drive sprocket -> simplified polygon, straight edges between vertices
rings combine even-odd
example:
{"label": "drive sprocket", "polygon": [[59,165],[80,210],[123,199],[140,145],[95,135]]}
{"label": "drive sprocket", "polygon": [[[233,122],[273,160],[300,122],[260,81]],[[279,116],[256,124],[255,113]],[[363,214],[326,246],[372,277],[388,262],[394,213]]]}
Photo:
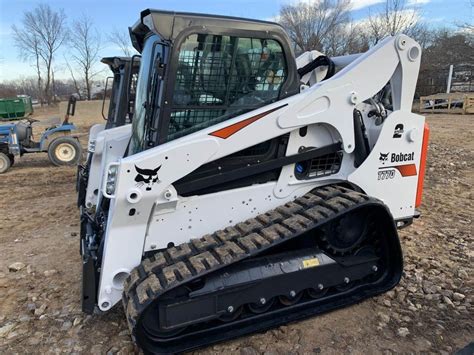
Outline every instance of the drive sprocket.
{"label": "drive sprocket", "polygon": [[358,248],[367,236],[367,215],[365,211],[346,215],[334,221],[324,228],[322,228],[321,239],[321,245],[322,249],[328,251],[330,254],[343,256],[351,253]]}

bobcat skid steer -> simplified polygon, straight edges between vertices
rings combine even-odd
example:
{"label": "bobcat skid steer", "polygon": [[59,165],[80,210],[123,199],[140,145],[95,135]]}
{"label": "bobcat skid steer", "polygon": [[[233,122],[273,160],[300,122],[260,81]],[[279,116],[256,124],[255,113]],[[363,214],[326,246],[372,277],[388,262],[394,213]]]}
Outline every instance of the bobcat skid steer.
{"label": "bobcat skid steer", "polygon": [[131,32],[133,45],[142,55],[132,127],[121,140],[104,138],[101,149],[111,147],[102,176],[96,214],[85,222],[81,235],[83,254],[83,309],[107,311],[122,300],[134,341],[147,353],[169,353],[183,351],[255,332],[349,305],[391,289],[399,282],[402,271],[402,254],[396,229],[410,225],[421,202],[428,135],[424,118],[411,112],[421,53],[419,44],[404,35],[387,38],[364,54],[329,58],[313,50],[295,59],[288,36],[278,24],[239,18],[145,10]]}
{"label": "bobcat skid steer", "polygon": [[[78,193],[78,199],[77,204],[80,209],[92,211],[95,208],[99,186],[99,181],[93,178],[89,182],[89,176],[97,176],[100,171],[102,161],[106,161],[104,151],[97,151],[95,158],[93,158],[97,141],[102,141],[105,133],[103,132],[113,128],[129,125],[129,127],[121,130],[129,133],[133,114],[136,82],[140,64],[140,57],[136,55],[132,57],[107,57],[100,60],[105,64],[109,66],[114,75],[106,78],[105,92],[108,91],[109,81],[112,80],[111,94],[107,116],[104,113],[106,95],[104,95],[102,107],[102,115],[106,123],[92,126],[89,133],[88,150],[87,158],[85,164],[78,166],[76,185],[76,190]],[[91,173],[91,169],[95,170]]]}

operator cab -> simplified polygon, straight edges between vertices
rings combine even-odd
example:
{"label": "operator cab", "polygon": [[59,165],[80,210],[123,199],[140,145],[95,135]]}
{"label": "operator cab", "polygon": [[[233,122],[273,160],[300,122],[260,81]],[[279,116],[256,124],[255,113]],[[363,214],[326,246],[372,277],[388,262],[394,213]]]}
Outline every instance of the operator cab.
{"label": "operator cab", "polygon": [[136,87],[140,65],[140,56],[136,55],[131,57],[107,57],[102,59],[101,62],[109,66],[114,76],[107,77],[106,82],[106,87],[105,91],[107,92],[110,80],[112,80],[111,96],[107,115],[104,114],[106,94],[104,96],[102,108],[102,116],[107,121],[105,129],[119,127],[132,122],[136,91]]}
{"label": "operator cab", "polygon": [[131,29],[132,42],[137,50],[142,53],[142,62],[137,89],[136,110],[128,156],[192,133],[295,94],[299,92],[299,79],[293,54],[288,37],[280,25],[269,22],[229,17],[153,10],[146,10],[141,13],[141,19]]}

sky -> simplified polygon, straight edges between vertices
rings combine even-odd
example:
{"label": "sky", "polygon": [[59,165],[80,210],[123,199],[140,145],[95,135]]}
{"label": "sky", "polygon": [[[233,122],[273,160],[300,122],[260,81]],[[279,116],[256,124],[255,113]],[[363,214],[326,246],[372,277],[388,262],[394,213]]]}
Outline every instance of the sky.
{"label": "sky", "polygon": [[[105,40],[100,53],[101,57],[117,55],[121,54],[117,47],[106,41],[106,35],[116,29],[123,30],[132,25],[139,19],[139,15],[142,10],[150,8],[179,11],[196,12],[244,17],[268,20],[277,16],[281,5],[297,0],[48,0],[42,2],[47,3],[54,9],[64,9],[69,24],[83,14],[90,16]],[[35,0],[0,0],[0,82],[17,79],[23,77],[34,76],[34,69],[31,63],[23,62],[19,59],[18,52],[14,45],[11,28],[13,24],[19,25],[24,11],[30,10],[37,6],[41,1]],[[435,27],[440,26],[453,26],[457,23],[472,22],[474,15],[469,5],[469,0],[407,0],[410,6],[416,6],[421,10],[422,20]],[[355,21],[362,20],[379,7],[385,0],[352,0],[352,16]],[[56,78],[67,79],[69,75],[63,59],[71,48],[63,47],[57,54],[56,65],[57,69]]]}

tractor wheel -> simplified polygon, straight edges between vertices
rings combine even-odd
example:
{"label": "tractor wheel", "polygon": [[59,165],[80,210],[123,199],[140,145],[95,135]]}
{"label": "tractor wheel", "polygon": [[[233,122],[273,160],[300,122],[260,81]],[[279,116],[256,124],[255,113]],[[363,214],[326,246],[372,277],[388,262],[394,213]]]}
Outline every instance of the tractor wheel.
{"label": "tractor wheel", "polygon": [[59,137],[52,141],[48,149],[48,156],[50,160],[53,164],[57,166],[66,165],[74,165],[78,164],[82,156],[82,148],[78,140],[72,137]]}
{"label": "tractor wheel", "polygon": [[11,162],[7,154],[3,153],[0,152],[0,174],[7,172],[11,166]]}
{"label": "tractor wheel", "polygon": [[8,156],[10,160],[10,166],[13,166],[15,162],[15,156],[12,154],[8,154]]}

